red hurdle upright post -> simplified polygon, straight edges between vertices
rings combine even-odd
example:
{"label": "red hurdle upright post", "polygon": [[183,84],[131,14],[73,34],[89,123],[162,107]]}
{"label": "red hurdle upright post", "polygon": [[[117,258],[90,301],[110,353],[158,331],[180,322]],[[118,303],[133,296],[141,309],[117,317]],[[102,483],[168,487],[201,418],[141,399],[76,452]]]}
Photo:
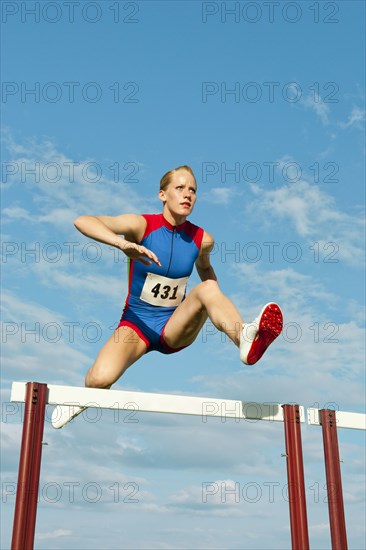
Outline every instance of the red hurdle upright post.
{"label": "red hurdle upright post", "polygon": [[336,411],[328,409],[323,409],[318,412],[322,427],[327,487],[327,494],[331,536],[332,550],[347,550],[348,546],[347,541],[342,486],[337,429]]}
{"label": "red hurdle upright post", "polygon": [[306,501],[303,459],[302,452],[300,408],[298,404],[292,405],[287,404],[283,405],[286,453],[288,489],[292,550],[309,550],[309,542]]}
{"label": "red hurdle upright post", "polygon": [[47,397],[47,385],[35,382],[27,382],[26,387],[26,393],[25,408],[19,467],[17,490],[14,517],[13,533],[11,550],[33,550],[37,507],[41,460],[44,425],[45,409]]}

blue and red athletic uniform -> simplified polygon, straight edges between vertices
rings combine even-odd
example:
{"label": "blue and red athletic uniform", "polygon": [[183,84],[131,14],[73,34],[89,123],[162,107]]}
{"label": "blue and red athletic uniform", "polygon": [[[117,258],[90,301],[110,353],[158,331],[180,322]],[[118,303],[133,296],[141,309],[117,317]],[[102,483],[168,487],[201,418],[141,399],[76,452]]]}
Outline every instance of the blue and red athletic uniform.
{"label": "blue and red athletic uniform", "polygon": [[[130,326],[148,346],[147,352],[155,350],[164,353],[172,353],[180,350],[170,348],[164,340],[164,328],[177,306],[177,293],[182,292],[182,300],[185,294],[185,285],[178,280],[189,277],[200,250],[204,233],[203,229],[187,221],[178,226],[173,226],[164,218],[163,214],[148,214],[143,216],[147,223],[146,229],[140,244],[154,252],[160,260],[161,267],[153,263],[147,266],[138,261],[129,259],[129,279],[128,294],[119,326]],[[160,305],[154,305],[155,300]],[[171,302],[176,305],[170,306]],[[148,284],[150,279],[152,283]]]}

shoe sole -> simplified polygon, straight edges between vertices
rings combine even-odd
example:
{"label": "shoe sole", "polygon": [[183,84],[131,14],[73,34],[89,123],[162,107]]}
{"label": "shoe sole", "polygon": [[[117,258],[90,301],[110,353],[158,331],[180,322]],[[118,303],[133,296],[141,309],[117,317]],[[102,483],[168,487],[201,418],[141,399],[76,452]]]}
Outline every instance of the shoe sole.
{"label": "shoe sole", "polygon": [[268,303],[263,308],[260,314],[258,332],[249,352],[247,358],[247,364],[251,365],[257,362],[262,356],[271,343],[279,336],[282,331],[283,325],[283,316],[280,307],[275,303]]}

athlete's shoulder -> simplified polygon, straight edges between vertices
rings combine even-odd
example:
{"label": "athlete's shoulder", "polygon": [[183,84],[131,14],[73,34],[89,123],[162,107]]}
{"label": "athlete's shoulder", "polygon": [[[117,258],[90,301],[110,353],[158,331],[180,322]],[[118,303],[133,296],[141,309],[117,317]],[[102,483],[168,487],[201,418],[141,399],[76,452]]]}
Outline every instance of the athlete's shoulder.
{"label": "athlete's shoulder", "polygon": [[162,223],[162,214],[152,213],[145,213],[147,214],[142,214],[142,217],[147,220],[151,222],[156,221],[154,222]]}
{"label": "athlete's shoulder", "polygon": [[206,231],[205,230],[203,236],[202,241],[202,245],[201,250],[206,253],[211,251],[213,247],[215,242],[214,238],[211,234]]}
{"label": "athlete's shoulder", "polygon": [[210,255],[214,247],[215,242],[213,236],[204,230],[204,234],[202,239],[202,243],[199,254],[196,264],[197,269],[208,269],[210,266]]}
{"label": "athlete's shoulder", "polygon": [[152,232],[158,229],[164,225],[164,220],[162,214],[142,214],[142,218],[146,221],[146,225],[144,233],[143,238],[145,238]]}
{"label": "athlete's shoulder", "polygon": [[187,220],[186,221],[184,225],[184,231],[194,242],[199,250],[201,249],[203,238],[205,233],[204,229],[198,226]]}

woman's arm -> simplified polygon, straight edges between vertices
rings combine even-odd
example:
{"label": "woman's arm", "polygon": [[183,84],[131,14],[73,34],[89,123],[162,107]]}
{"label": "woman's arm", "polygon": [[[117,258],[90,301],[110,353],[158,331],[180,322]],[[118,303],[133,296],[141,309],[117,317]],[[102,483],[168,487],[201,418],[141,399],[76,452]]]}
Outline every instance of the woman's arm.
{"label": "woman's arm", "polygon": [[214,238],[208,233],[204,231],[204,234],[201,247],[200,252],[195,264],[199,276],[202,281],[209,280],[213,280],[217,281],[216,275],[210,261],[210,252],[212,251],[214,244]]}
{"label": "woman's arm", "polygon": [[159,265],[161,265],[156,255],[148,249],[138,244],[142,239],[146,226],[146,220],[141,216],[133,214],[124,214],[117,216],[80,216],[74,222],[75,227],[84,235],[97,241],[114,246],[122,251],[130,258],[140,261],[146,265],[150,265],[152,261]]}

